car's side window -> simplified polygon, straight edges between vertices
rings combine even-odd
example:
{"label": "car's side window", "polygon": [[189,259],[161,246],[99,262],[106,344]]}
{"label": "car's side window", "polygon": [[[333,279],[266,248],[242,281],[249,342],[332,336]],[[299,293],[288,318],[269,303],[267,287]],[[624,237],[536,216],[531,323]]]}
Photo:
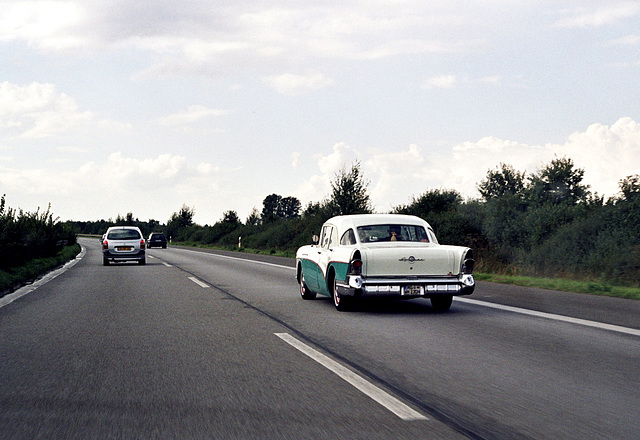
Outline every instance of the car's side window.
{"label": "car's side window", "polygon": [[332,227],[330,226],[324,226],[323,229],[320,243],[323,248],[329,248],[329,247],[331,243],[331,237]]}
{"label": "car's side window", "polygon": [[355,234],[354,233],[353,229],[348,229],[342,236],[340,242],[341,245],[352,245],[356,244]]}
{"label": "car's side window", "polygon": [[337,230],[332,226],[328,225],[323,227],[322,233],[320,241],[320,246],[326,249],[329,249],[333,245],[337,244]]}

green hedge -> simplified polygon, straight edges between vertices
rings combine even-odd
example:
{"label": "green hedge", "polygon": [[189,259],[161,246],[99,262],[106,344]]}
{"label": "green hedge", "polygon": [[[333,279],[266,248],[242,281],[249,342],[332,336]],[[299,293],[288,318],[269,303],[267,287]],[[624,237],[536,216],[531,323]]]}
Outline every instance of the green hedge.
{"label": "green hedge", "polygon": [[80,245],[76,244],[66,246],[51,257],[37,258],[30,261],[21,266],[12,268],[5,270],[0,270],[0,297],[34,280],[51,270],[63,265],[68,261],[74,259],[80,251]]}

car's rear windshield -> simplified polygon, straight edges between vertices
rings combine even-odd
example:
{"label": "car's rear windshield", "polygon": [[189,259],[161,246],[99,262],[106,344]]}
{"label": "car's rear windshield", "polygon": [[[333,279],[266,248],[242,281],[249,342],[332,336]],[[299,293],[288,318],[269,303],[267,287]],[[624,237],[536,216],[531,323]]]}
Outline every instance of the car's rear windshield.
{"label": "car's rear windshield", "polygon": [[116,240],[132,240],[141,238],[141,237],[138,231],[133,229],[123,229],[119,230],[114,230],[109,232],[107,239]]}
{"label": "car's rear windshield", "polygon": [[429,242],[429,237],[424,227],[412,225],[392,224],[380,225],[362,226],[357,228],[358,234],[361,242],[366,243],[374,242],[395,241],[422,242]]}
{"label": "car's rear windshield", "polygon": [[151,236],[152,239],[161,239],[165,238],[165,237],[163,233],[153,233]]}

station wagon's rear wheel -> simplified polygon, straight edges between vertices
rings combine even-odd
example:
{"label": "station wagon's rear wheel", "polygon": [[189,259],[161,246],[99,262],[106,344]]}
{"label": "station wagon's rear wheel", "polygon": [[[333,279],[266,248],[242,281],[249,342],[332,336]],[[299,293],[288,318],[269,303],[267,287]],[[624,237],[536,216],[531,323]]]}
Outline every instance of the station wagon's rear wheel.
{"label": "station wagon's rear wheel", "polygon": [[338,291],[337,285],[337,281],[334,274],[332,282],[333,280],[332,286],[333,285],[332,295],[335,307],[339,311],[347,311],[351,308],[352,302],[352,298],[347,296],[340,295]]}
{"label": "station wagon's rear wheel", "polygon": [[432,306],[434,310],[443,312],[449,310],[452,304],[453,296],[451,295],[444,295],[440,296],[435,296],[430,298]]}
{"label": "station wagon's rear wheel", "polygon": [[299,279],[300,277],[300,282],[299,284],[301,297],[306,300],[311,300],[316,298],[316,292],[312,292],[307,286],[305,282],[304,277],[301,272]]}

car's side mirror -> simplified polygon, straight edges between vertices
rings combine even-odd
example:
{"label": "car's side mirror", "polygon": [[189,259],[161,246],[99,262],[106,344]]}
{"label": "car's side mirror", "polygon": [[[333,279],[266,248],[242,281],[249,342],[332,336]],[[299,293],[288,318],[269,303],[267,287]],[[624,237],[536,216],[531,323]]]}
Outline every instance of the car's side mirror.
{"label": "car's side mirror", "polygon": [[313,235],[312,238],[312,242],[315,246],[316,245],[319,243],[319,236],[317,235]]}

